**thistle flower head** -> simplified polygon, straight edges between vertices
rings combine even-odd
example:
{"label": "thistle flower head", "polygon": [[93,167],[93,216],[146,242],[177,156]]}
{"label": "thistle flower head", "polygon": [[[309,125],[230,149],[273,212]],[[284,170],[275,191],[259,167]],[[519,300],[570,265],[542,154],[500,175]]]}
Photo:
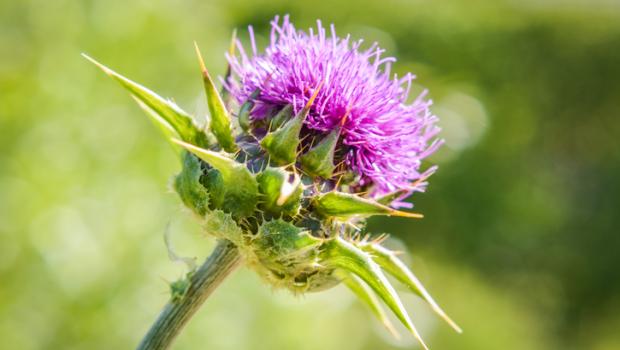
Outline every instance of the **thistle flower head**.
{"label": "thistle flower head", "polygon": [[[381,57],[383,51],[374,45],[363,51],[361,41],[351,42],[350,38],[338,38],[332,26],[330,37],[319,23],[316,31],[297,32],[286,16],[283,23],[273,20],[270,44],[263,54],[258,54],[252,33],[252,57],[247,56],[238,43],[239,56],[229,53],[229,71],[235,75],[225,77],[225,90],[218,91],[197,50],[209,109],[209,122],[206,128],[198,125],[192,116],[170,101],[89,58],[130,92],[141,108],[154,120],[181,155],[183,170],[174,178],[173,186],[183,203],[199,217],[207,233],[236,245],[247,265],[272,286],[299,293],[320,291],[343,283],[371,307],[388,329],[393,330],[381,307],[381,300],[425,346],[385,273],[391,275],[424,300],[456,330],[461,331],[446,315],[407,266],[392,252],[380,245],[386,237],[370,238],[364,231],[365,218],[376,215],[421,218],[420,214],[395,209],[411,192],[423,190],[434,167],[420,173],[420,162],[438,147],[436,122],[423,95],[407,103],[413,75],[391,78],[389,65],[395,59]],[[233,111],[228,101],[232,95],[241,106]]]}
{"label": "thistle flower head", "polygon": [[286,15],[281,23],[277,16],[271,23],[270,41],[263,53],[257,50],[253,31],[250,26],[251,54],[247,55],[241,44],[237,43],[239,55],[229,55],[228,59],[234,75],[225,81],[225,86],[240,104],[251,99],[255,105],[250,118],[255,121],[270,120],[285,106],[292,105],[294,113],[298,113],[308,102],[317,86],[322,85],[304,123],[303,135],[327,135],[337,128],[341,128],[335,162],[344,161],[348,169],[360,176],[358,183],[363,187],[373,186],[372,193],[378,196],[401,189],[422,190],[421,186],[412,186],[412,182],[422,177],[420,170],[421,161],[436,150],[442,142],[435,138],[439,130],[435,123],[437,119],[428,109],[432,102],[425,99],[425,92],[408,102],[413,75],[407,74],[401,78],[391,75],[390,65],[397,60],[392,57],[383,57],[384,50],[375,43],[364,49],[362,40],[354,41],[348,36],[343,38],[337,37],[333,24],[328,32],[318,20],[316,29],[311,28],[306,32],[297,30]]}

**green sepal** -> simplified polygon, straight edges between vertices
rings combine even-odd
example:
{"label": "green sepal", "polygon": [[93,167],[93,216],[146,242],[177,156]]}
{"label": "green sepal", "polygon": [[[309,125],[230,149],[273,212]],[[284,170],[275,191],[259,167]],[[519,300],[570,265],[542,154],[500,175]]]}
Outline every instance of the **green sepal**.
{"label": "green sepal", "polygon": [[231,119],[224,102],[217,89],[205,66],[198,47],[195,43],[195,47],[199,62],[201,71],[210,114],[210,119],[209,126],[210,130],[215,136],[222,149],[233,154],[237,149],[231,128]]}
{"label": "green sepal", "polygon": [[[298,175],[280,168],[269,167],[256,176],[261,196],[260,208],[265,211],[276,216],[281,215],[294,216],[298,214],[301,206],[301,197],[303,193],[303,187],[300,179]],[[293,177],[292,181],[289,180]]]}
{"label": "green sepal", "polygon": [[172,140],[194,154],[214,168],[218,172],[214,176],[216,177],[215,181],[221,181],[221,185],[217,185],[219,195],[211,195],[212,207],[221,209],[237,218],[251,216],[254,212],[258,199],[258,184],[252,173],[246,168],[244,164],[237,162],[224,154],[200,148],[190,144],[177,140]]}
{"label": "green sepal", "polygon": [[209,208],[209,194],[206,188],[201,184],[200,180],[202,173],[200,162],[194,155],[189,152],[184,152],[182,170],[174,179],[173,186],[175,190],[179,195],[183,203],[192,210],[199,216],[204,216]]}
{"label": "green sepal", "polygon": [[238,121],[241,128],[246,132],[250,129],[251,123],[250,117],[250,113],[255,104],[254,101],[259,96],[261,91],[260,89],[256,89],[241,106],[238,115]]}
{"label": "green sepal", "polygon": [[81,55],[97,66],[109,76],[115,80],[131,93],[131,94],[139,103],[140,107],[146,111],[148,115],[161,125],[163,130],[174,130],[175,134],[183,141],[194,144],[207,149],[209,146],[208,138],[204,131],[195,124],[194,120],[188,113],[184,111],[173,102],[165,99],[149,89],[117,73],[88,56],[84,54]]}
{"label": "green sepal", "polygon": [[331,178],[335,168],[334,161],[334,154],[340,134],[340,126],[332,131],[314,147],[300,157],[300,162],[303,170],[311,176],[314,177],[321,177],[327,179]]}
{"label": "green sepal", "polygon": [[386,206],[375,201],[358,196],[354,194],[332,191],[314,197],[312,201],[314,208],[318,214],[327,217],[333,217],[343,219],[349,218],[355,216],[365,216],[382,215],[397,216],[415,218],[419,218],[424,217],[420,214],[400,211]]}
{"label": "green sepal", "polygon": [[361,245],[361,249],[372,255],[373,260],[392,276],[405,285],[414,293],[418,295],[430,305],[434,312],[444,319],[457,333],[462,333],[462,329],[443,311],[427,291],[419,280],[413,273],[396,255],[396,254],[376,243],[366,243]]}
{"label": "green sepal", "polygon": [[399,339],[400,337],[398,333],[391,322],[373,291],[369,288],[367,284],[362,281],[358,277],[353,274],[341,271],[337,274],[347,287],[362,301],[370,308],[372,312],[384,326],[395,338]]}
{"label": "green sepal", "polygon": [[287,122],[280,128],[267,134],[261,141],[261,146],[269,155],[271,160],[278,165],[287,165],[295,162],[297,154],[297,149],[300,143],[300,131],[314,101],[320,89],[320,85],[314,93],[304,108],[293,118]]}
{"label": "green sepal", "polygon": [[428,349],[409,317],[399,297],[380,268],[372,259],[370,255],[343,239],[339,237],[327,242],[324,246],[322,257],[325,263],[352,273],[364,281],[376,293],[420,343],[426,349]]}

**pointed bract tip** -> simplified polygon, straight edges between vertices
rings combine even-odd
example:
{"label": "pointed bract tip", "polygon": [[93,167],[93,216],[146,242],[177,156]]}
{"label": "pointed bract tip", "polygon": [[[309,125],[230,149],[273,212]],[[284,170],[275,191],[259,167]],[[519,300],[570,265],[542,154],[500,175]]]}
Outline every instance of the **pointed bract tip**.
{"label": "pointed bract tip", "polygon": [[394,338],[398,340],[400,339],[400,335],[397,331],[382,307],[377,297],[367,284],[363,282],[357,277],[351,273],[337,272],[346,286],[362,301],[368,305],[377,318]]}
{"label": "pointed bract tip", "polygon": [[380,245],[380,241],[374,240],[369,243],[365,242],[361,242],[360,246],[362,250],[370,254],[375,262],[380,265],[383,269],[393,276],[428,303],[436,314],[442,318],[451,327],[458,333],[462,333],[462,329],[446,314],[432,297],[421,282],[403,261],[396,256],[396,252],[390,250]]}
{"label": "pointed bract tip", "polygon": [[387,215],[393,216],[411,218],[421,219],[425,216],[424,215],[420,213],[416,213],[406,212],[397,210],[393,210]]}
{"label": "pointed bract tip", "polygon": [[234,138],[229,114],[222,96],[218,93],[214,83],[207,70],[199,48],[196,42],[194,42],[197,55],[203,80],[208,107],[211,119],[209,125],[210,130],[215,136],[221,147],[226,151],[233,154],[237,149]]}
{"label": "pointed bract tip", "polygon": [[201,72],[203,75],[207,75],[208,73],[199,47],[196,41],[194,41],[194,46],[196,54],[198,59],[199,65]]}
{"label": "pointed bract tip", "polygon": [[114,72],[107,67],[96,60],[87,54],[85,53],[81,53],[81,56],[88,60],[89,61],[94,64],[102,70],[107,74],[109,75],[113,75]]}
{"label": "pointed bract tip", "polygon": [[350,115],[352,108],[353,107],[349,106],[346,111],[344,115],[339,124],[340,130],[338,131],[340,131],[346,122]]}
{"label": "pointed bract tip", "polygon": [[462,328],[445,313],[442,309],[433,307],[434,311],[455,331],[459,334],[462,334],[463,332]]}
{"label": "pointed bract tip", "polygon": [[306,104],[304,108],[305,110],[309,110],[314,102],[323,85],[325,81],[324,78],[317,86],[314,91],[310,98]]}
{"label": "pointed bract tip", "polygon": [[229,53],[230,57],[234,56],[235,52],[237,37],[237,29],[235,28],[233,28],[232,32],[230,45],[229,48]]}
{"label": "pointed bract tip", "polygon": [[[86,54],[82,54],[82,56],[98,67],[111,78],[116,81],[127,90],[136,101],[140,101],[139,105],[149,116],[154,118],[160,126],[163,125],[166,130],[174,129],[174,133],[184,140],[205,147],[209,145],[208,137],[195,123],[191,115],[184,111],[172,101],[164,98],[144,86],[133,81],[125,77],[105,66]],[[169,136],[168,130],[165,135]]]}
{"label": "pointed bract tip", "polygon": [[379,265],[373,261],[370,255],[352,243],[340,238],[336,238],[330,242],[324,253],[328,261],[338,267],[355,275],[365,282],[390,309],[418,341],[425,350],[429,350],[410,318],[399,297],[387,278],[383,273]]}
{"label": "pointed bract tip", "polygon": [[365,198],[355,194],[333,191],[313,197],[313,206],[320,215],[341,218],[346,218],[356,216],[369,216],[380,215],[397,216],[413,218],[421,218],[423,214],[404,212],[388,207],[371,199]]}

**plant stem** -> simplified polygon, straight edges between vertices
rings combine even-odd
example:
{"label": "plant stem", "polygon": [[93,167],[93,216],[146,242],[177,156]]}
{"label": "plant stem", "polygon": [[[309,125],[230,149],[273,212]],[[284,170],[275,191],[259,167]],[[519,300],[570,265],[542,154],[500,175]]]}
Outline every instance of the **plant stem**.
{"label": "plant stem", "polygon": [[186,324],[211,294],[229,274],[238,267],[241,259],[238,250],[229,240],[219,240],[214,250],[204,263],[191,275],[188,288],[184,296],[180,298],[170,300],[137,348],[137,350],[161,350],[168,349]]}

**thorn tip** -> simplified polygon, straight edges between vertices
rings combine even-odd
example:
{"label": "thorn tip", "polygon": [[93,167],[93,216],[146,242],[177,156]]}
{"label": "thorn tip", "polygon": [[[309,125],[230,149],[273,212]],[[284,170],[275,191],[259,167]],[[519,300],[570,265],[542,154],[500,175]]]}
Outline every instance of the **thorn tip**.
{"label": "thorn tip", "polygon": [[196,41],[194,41],[194,46],[199,63],[200,69],[203,74],[204,75],[208,74],[208,72],[204,63],[203,57],[202,56],[198,45]]}

